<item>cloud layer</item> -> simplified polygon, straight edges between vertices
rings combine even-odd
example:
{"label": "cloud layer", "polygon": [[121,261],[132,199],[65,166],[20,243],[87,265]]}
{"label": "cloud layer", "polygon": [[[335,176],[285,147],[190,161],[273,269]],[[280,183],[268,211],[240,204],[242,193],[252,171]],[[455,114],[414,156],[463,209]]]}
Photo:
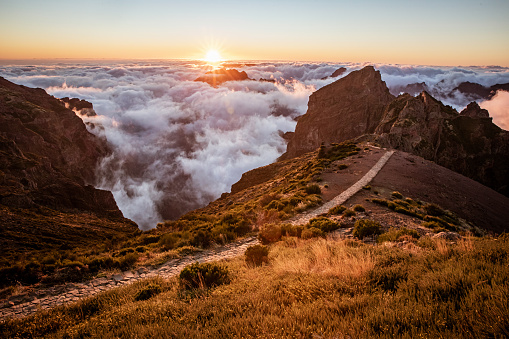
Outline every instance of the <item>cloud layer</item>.
{"label": "cloud layer", "polygon": [[[93,102],[97,117],[82,116],[83,120],[103,127],[89,128],[93,133],[104,136],[112,145],[114,152],[102,161],[97,170],[99,187],[111,190],[124,215],[138,223],[142,229],[149,229],[164,219],[173,219],[188,211],[202,206],[226,192],[248,170],[271,163],[285,151],[286,145],[281,133],[295,130],[295,118],[306,112],[309,94],[337,79],[320,80],[340,67],[346,67],[349,72],[361,68],[364,64],[344,63],[257,63],[235,69],[246,71],[251,79],[276,79],[277,83],[252,81],[228,82],[216,88],[194,80],[210,69],[202,63],[161,61],[157,62],[97,62],[54,64],[44,64],[32,66],[6,65],[0,66],[0,75],[18,84],[43,88],[56,97],[74,97]],[[375,65],[382,73],[382,78],[393,91],[408,84],[425,82],[438,98],[458,109],[463,109],[470,100],[457,93],[453,96],[446,95],[462,81],[476,82],[486,86],[509,82],[509,70],[495,67],[446,68],[442,67]],[[499,92],[492,100],[483,104],[501,127],[508,128],[508,92]]]}

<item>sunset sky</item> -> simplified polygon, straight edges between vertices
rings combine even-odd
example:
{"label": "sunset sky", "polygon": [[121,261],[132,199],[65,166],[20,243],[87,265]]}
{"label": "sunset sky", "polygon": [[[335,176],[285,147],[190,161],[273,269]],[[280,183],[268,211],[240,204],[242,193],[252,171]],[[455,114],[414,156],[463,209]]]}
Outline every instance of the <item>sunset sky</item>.
{"label": "sunset sky", "polygon": [[126,59],[162,58],[166,59],[201,58],[211,49],[217,49],[225,59],[371,62],[436,65],[492,65],[509,66],[509,0],[374,1],[330,1],[324,0],[308,1],[288,0],[228,1],[98,0],[81,1],[35,0],[0,0],[0,59],[62,58],[82,59],[87,58]]}

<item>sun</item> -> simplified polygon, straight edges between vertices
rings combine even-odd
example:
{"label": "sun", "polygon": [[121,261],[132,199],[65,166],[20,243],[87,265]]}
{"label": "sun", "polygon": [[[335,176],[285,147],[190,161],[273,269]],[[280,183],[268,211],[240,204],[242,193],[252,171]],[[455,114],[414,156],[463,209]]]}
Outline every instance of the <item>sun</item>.
{"label": "sun", "polygon": [[220,54],[217,50],[213,49],[209,49],[211,50],[208,50],[203,60],[209,63],[217,63],[223,60]]}

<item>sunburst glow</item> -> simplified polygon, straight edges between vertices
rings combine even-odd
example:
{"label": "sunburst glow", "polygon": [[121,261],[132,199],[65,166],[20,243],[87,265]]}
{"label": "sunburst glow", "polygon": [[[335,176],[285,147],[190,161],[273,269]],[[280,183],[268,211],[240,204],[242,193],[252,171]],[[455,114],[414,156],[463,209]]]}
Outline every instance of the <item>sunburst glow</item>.
{"label": "sunburst glow", "polygon": [[204,58],[204,61],[211,63],[217,63],[221,61],[222,59],[221,55],[220,54],[217,50],[213,49],[212,49],[208,51],[207,52]]}

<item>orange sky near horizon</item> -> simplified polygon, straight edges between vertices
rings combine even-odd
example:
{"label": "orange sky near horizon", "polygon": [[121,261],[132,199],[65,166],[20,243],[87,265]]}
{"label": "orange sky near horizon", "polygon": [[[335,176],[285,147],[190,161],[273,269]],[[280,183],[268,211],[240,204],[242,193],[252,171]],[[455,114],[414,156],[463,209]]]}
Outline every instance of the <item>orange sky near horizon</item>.
{"label": "orange sky near horizon", "polygon": [[104,2],[93,0],[86,3],[51,0],[45,2],[0,0],[3,9],[0,14],[0,59],[202,59],[209,49],[217,49],[225,59],[358,62],[434,65],[443,66],[496,65],[509,67],[509,45],[507,41],[509,21],[504,18],[509,12],[509,2],[501,0],[475,1],[468,0],[430,1],[425,4],[396,0],[381,3],[373,0],[365,1],[360,4],[338,1],[320,0],[313,2],[283,0],[276,3],[264,0],[249,5],[231,1],[221,1],[213,5],[202,0],[190,0],[184,4],[176,4],[155,0],[140,2],[132,0]]}

